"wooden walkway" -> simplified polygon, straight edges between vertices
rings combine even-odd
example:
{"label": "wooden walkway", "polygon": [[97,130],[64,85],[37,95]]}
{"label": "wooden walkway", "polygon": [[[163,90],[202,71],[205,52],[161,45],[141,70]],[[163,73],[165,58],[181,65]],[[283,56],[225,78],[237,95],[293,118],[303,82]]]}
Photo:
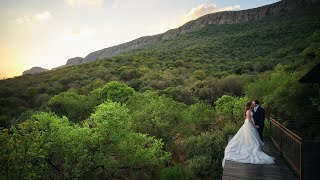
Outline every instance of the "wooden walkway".
{"label": "wooden walkway", "polygon": [[225,162],[225,166],[223,171],[223,175],[222,179],[225,180],[243,180],[247,179],[258,180],[293,180],[297,179],[289,168],[288,166],[280,156],[280,154],[275,148],[270,139],[266,139],[265,145],[263,149],[265,153],[272,156],[276,158],[275,160],[275,164],[268,165],[266,164],[260,165],[243,163],[239,163],[231,161],[227,161]]}

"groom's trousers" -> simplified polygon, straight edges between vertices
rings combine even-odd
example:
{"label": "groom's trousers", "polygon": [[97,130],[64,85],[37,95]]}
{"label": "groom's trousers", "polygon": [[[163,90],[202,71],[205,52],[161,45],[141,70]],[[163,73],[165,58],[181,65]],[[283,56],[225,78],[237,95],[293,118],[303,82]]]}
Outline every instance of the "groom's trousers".
{"label": "groom's trousers", "polygon": [[262,126],[258,128],[258,131],[261,141],[265,141],[263,139],[263,130],[264,126]]}

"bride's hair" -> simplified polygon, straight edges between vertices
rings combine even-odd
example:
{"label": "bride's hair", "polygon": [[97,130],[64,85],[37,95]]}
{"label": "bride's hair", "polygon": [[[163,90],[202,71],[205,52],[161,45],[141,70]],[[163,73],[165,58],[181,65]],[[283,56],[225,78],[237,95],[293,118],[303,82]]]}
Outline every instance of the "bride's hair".
{"label": "bride's hair", "polygon": [[245,119],[246,117],[246,111],[250,109],[251,108],[252,102],[248,102],[245,107],[244,116]]}

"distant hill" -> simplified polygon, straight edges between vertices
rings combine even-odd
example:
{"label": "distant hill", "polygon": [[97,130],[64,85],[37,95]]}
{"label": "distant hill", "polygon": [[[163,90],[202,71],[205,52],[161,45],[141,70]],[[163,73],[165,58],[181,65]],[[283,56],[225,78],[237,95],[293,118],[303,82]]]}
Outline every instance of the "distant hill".
{"label": "distant hill", "polygon": [[23,75],[32,74],[36,74],[41,73],[49,70],[44,68],[38,67],[32,67],[32,68],[23,72]]}
{"label": "distant hill", "polygon": [[273,4],[251,9],[239,11],[231,11],[219,12],[203,16],[195,20],[188,22],[182,26],[178,28],[169,30],[164,33],[152,36],[147,36],[139,38],[129,42],[106,48],[93,52],[89,53],[85,58],[77,57],[69,59],[65,65],[58,67],[59,68],[67,66],[77,65],[88,62],[94,61],[98,59],[102,59],[111,57],[121,53],[126,52],[133,50],[150,46],[169,39],[172,39],[188,32],[196,30],[211,24],[232,24],[258,20],[263,18],[267,16],[276,15],[283,13],[295,11],[295,10],[304,8],[311,5],[318,4],[320,0],[283,0]]}
{"label": "distant hill", "polygon": [[[243,96],[244,86],[250,82],[268,77],[271,71],[281,69],[292,71],[304,69],[310,69],[309,65],[318,59],[319,42],[315,42],[320,33],[320,15],[319,6],[315,5],[273,15],[267,16],[258,20],[227,24],[210,24],[203,27],[151,45],[112,56],[112,57],[81,64],[76,66],[70,66],[48,71],[32,76],[21,76],[0,81],[0,126],[7,126],[10,120],[29,110],[36,110],[44,108],[49,99],[55,95],[67,91],[87,95],[111,81],[120,81],[124,82],[137,91],[142,92],[150,90],[158,93],[167,95],[178,101],[190,104],[200,101],[211,102],[225,94],[236,96]],[[78,58],[67,61],[74,65]]]}

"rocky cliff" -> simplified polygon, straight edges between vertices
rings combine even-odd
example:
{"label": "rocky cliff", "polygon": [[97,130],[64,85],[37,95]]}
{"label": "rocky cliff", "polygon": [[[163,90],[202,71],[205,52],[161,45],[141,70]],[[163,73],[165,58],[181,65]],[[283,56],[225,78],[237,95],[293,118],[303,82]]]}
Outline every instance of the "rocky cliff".
{"label": "rocky cliff", "polygon": [[50,69],[53,70],[65,67],[70,66],[78,65],[83,63],[84,58],[80,57],[76,57],[68,59],[65,65],[63,65]]}
{"label": "rocky cliff", "polygon": [[49,70],[47,69],[46,69],[39,67],[32,67],[32,68],[23,72],[23,75],[30,74],[36,74],[41,73]]}
{"label": "rocky cliff", "polygon": [[178,28],[170,30],[162,34],[151,36],[142,37],[132,41],[126,43],[103,49],[93,52],[89,54],[83,59],[79,59],[79,61],[73,64],[78,64],[93,61],[99,59],[107,58],[119,54],[123,52],[127,52],[131,50],[142,48],[168,39],[174,38],[180,35],[203,27],[210,24],[231,24],[244,22],[258,20],[267,16],[272,15],[276,15],[282,13],[293,11],[300,8],[303,8],[309,5],[318,4],[320,0],[283,0],[276,3],[252,9],[245,10],[239,11],[231,11],[219,12],[203,16],[195,20],[189,22]]}
{"label": "rocky cliff", "polygon": [[93,61],[97,59],[101,59],[106,58],[119,54],[123,52],[127,52],[131,50],[138,49],[149,45],[154,44],[163,40],[163,35],[161,34],[158,35],[142,37],[132,41],[122,44],[107,48],[93,52],[89,54],[84,58],[83,63]]}
{"label": "rocky cliff", "polygon": [[258,20],[271,15],[275,15],[292,11],[306,7],[311,5],[320,4],[320,0],[283,0],[276,3],[252,9],[237,11],[227,11],[210,14],[201,17],[195,20],[188,22],[182,26],[178,28],[169,30],[164,33],[152,36],[145,36],[129,42],[114,46],[99,50],[88,54],[85,58],[77,57],[69,59],[65,65],[58,67],[58,68],[67,66],[76,65],[105,58],[111,57],[118,54],[141,48],[158,43],[165,40],[171,39],[183,34],[206,26],[212,24],[231,24],[244,22]]}
{"label": "rocky cliff", "polygon": [[67,60],[66,66],[68,66],[77,65],[82,63],[84,59],[81,57],[73,57],[75,58],[71,58]]}

